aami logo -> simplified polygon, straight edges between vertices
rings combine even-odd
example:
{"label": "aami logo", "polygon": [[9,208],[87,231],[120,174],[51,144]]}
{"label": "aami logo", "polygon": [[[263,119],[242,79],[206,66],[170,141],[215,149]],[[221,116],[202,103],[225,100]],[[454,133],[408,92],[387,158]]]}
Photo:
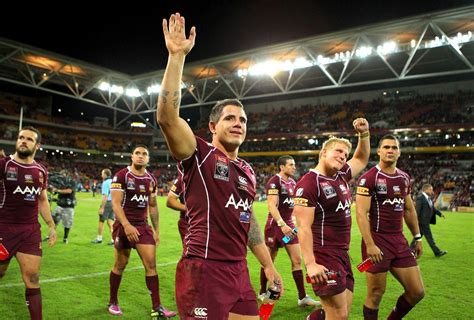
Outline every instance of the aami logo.
{"label": "aami logo", "polygon": [[351,204],[351,200],[345,200],[345,202],[339,201],[338,205],[336,209],[336,213],[337,212],[340,210],[345,210],[350,208]]}
{"label": "aami logo", "polygon": [[27,194],[34,195],[38,195],[41,193],[42,189],[41,187],[36,187],[38,188],[31,186],[32,187],[26,186],[23,190],[20,186],[16,186],[18,187],[14,190],[13,194],[21,193],[22,195]]}
{"label": "aami logo", "polygon": [[248,211],[252,204],[252,202],[249,203],[248,199],[245,199],[245,202],[243,199],[239,199],[239,200],[240,201],[236,202],[234,197],[233,194],[231,194],[225,206],[225,208],[228,208],[230,204],[231,205],[236,209],[242,208],[244,211]]}
{"label": "aami logo", "polygon": [[392,199],[386,199],[383,203],[383,205],[388,204],[392,205],[396,204],[397,205],[404,204],[404,199],[402,198],[394,198]]}
{"label": "aami logo", "polygon": [[287,197],[283,202],[285,204],[289,204],[287,205],[293,206],[294,204],[293,198]]}
{"label": "aami logo", "polygon": [[140,202],[148,201],[148,196],[146,195],[139,195],[139,196],[135,194],[134,195],[131,199],[131,201],[135,201]]}
{"label": "aami logo", "polygon": [[207,319],[207,308],[196,307],[193,311],[196,318]]}

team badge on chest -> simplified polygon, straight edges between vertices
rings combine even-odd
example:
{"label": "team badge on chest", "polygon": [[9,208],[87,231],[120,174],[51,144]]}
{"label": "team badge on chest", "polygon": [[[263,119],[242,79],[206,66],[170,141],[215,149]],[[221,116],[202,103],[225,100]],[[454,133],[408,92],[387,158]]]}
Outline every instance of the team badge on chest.
{"label": "team badge on chest", "polygon": [[228,182],[229,180],[229,159],[225,157],[217,155],[216,156],[215,169],[214,178]]}
{"label": "team badge on chest", "polygon": [[330,183],[326,182],[321,182],[320,185],[327,199],[329,199],[334,197],[337,195],[335,190],[333,186]]}

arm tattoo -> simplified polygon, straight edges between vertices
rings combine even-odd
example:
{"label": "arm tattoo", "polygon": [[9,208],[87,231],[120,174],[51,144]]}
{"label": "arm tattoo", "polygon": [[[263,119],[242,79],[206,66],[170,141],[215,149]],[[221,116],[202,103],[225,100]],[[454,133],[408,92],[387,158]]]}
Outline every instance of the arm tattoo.
{"label": "arm tattoo", "polygon": [[249,236],[248,241],[248,246],[252,247],[253,246],[263,243],[263,241],[259,225],[256,219],[255,213],[252,213],[251,218],[250,225],[250,229],[248,235]]}
{"label": "arm tattoo", "polygon": [[162,100],[162,101],[165,105],[167,102],[167,96],[168,96],[170,92],[165,90],[163,90],[161,94]]}
{"label": "arm tattoo", "polygon": [[179,94],[178,90],[177,92],[176,90],[174,93],[173,104],[173,106],[175,109],[179,108],[180,104],[180,99],[181,101]]}

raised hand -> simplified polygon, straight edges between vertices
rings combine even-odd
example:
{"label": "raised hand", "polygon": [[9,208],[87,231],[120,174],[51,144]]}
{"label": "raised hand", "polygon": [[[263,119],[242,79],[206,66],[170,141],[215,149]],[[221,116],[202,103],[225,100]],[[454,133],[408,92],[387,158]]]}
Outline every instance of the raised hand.
{"label": "raised hand", "polygon": [[187,55],[191,50],[194,47],[196,35],[196,28],[193,26],[190,31],[189,38],[186,38],[185,29],[185,18],[176,13],[171,15],[168,23],[166,19],[163,19],[163,33],[165,38],[166,46],[168,50],[170,55],[178,54],[182,54]]}
{"label": "raised hand", "polygon": [[355,129],[358,133],[362,133],[365,132],[369,130],[369,125],[368,121],[364,118],[358,118],[353,121],[354,130]]}

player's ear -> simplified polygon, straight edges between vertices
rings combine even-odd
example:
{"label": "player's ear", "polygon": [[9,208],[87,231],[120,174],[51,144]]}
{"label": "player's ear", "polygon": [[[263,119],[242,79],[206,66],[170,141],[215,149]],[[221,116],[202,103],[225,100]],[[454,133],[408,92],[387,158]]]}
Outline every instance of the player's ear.
{"label": "player's ear", "polygon": [[212,121],[211,120],[208,124],[210,132],[213,134],[217,133],[216,132],[216,123],[215,123]]}

